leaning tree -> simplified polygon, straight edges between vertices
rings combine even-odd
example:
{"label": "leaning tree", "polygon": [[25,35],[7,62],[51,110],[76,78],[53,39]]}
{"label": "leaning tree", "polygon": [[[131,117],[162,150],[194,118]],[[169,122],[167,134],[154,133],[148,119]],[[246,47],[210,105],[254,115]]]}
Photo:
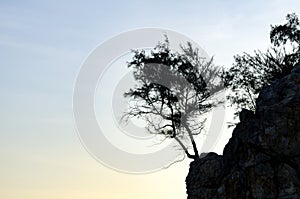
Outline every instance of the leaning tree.
{"label": "leaning tree", "polygon": [[[127,66],[132,69],[136,85],[123,95],[129,99],[129,109],[125,116],[128,119],[135,117],[143,119],[147,124],[147,132],[162,136],[164,140],[169,138],[177,141],[184,151],[187,157],[194,159],[198,158],[199,154],[194,137],[204,130],[205,119],[203,115],[209,112],[218,102],[212,99],[213,94],[218,91],[220,85],[217,80],[219,71],[218,67],[214,66],[212,58],[208,60],[201,56],[198,48],[193,48],[191,44],[187,42],[187,46],[181,46],[182,52],[176,52],[170,49],[168,38],[166,37],[165,41],[159,44],[152,50],[133,50],[134,56]],[[193,150],[193,155],[189,151],[189,145]]]}

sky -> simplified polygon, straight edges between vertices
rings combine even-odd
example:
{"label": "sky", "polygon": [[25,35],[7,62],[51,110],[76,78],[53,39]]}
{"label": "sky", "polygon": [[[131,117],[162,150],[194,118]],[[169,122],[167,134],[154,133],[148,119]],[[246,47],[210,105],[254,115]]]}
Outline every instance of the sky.
{"label": "sky", "polygon": [[[180,33],[194,40],[210,55],[215,57],[215,63],[227,67],[233,63],[233,55],[244,52],[250,52],[256,49],[265,49],[270,45],[268,37],[271,24],[282,24],[287,13],[295,12],[300,15],[300,2],[296,0],[236,1],[232,0],[190,1],[113,1],[9,1],[2,0],[0,4],[0,58],[1,62],[0,89],[0,198],[11,199],[36,199],[40,198],[75,199],[87,198],[91,199],[102,198],[116,199],[161,198],[168,199],[185,198],[185,178],[187,174],[190,160],[177,163],[166,169],[152,173],[139,175],[115,171],[101,164],[91,156],[83,146],[76,131],[72,107],[72,100],[74,85],[83,62],[98,45],[119,34],[135,29],[152,27],[172,30]],[[214,151],[221,153],[224,145],[230,136],[230,131],[224,130],[222,139]]]}

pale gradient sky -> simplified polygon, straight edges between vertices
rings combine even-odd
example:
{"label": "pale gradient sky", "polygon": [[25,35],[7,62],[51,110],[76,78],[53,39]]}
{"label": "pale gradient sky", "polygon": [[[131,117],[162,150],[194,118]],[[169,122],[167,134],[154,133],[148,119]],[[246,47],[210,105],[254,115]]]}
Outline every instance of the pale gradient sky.
{"label": "pale gradient sky", "polygon": [[215,55],[216,64],[230,66],[234,55],[245,51],[250,52],[256,48],[265,49],[269,44],[268,36],[271,24],[283,23],[286,14],[293,11],[300,15],[300,0],[235,1],[231,0],[190,1],[111,1],[18,1],[0,1],[0,58],[1,62],[0,89],[0,198],[11,199],[85,199],[107,198],[112,199],[142,199],[153,198],[174,199],[185,198],[185,180],[188,170],[189,160],[173,165],[169,169],[146,175],[132,175],[116,172],[105,167],[91,157],[82,146],[75,131],[72,110],[72,93],[75,80],[81,64],[91,51],[100,43],[122,32],[143,27],[155,27],[174,30],[191,38],[206,50],[211,55]]}

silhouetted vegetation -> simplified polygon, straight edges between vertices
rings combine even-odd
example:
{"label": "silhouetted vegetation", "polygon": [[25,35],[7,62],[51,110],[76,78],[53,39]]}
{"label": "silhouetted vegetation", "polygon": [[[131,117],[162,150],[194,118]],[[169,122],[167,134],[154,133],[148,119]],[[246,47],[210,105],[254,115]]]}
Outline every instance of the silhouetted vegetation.
{"label": "silhouetted vegetation", "polygon": [[[134,56],[127,66],[133,69],[133,76],[138,84],[123,95],[130,99],[130,109],[126,115],[128,119],[135,117],[141,118],[147,122],[147,128],[150,133],[162,135],[163,139],[171,138],[176,140],[184,150],[187,157],[195,159],[199,157],[198,149],[194,140],[193,136],[199,134],[204,128],[205,118],[201,116],[211,110],[218,102],[213,100],[212,96],[220,87],[218,81],[219,68],[213,65],[213,59],[207,60],[199,55],[199,49],[194,49],[189,42],[186,47],[181,46],[182,52],[175,52],[170,49],[167,36],[165,41],[158,44],[152,51],[138,50],[134,51]],[[189,144],[184,142],[186,141],[191,144],[193,151],[193,155],[188,151]]]}
{"label": "silhouetted vegetation", "polygon": [[231,68],[223,73],[223,75],[225,86],[231,90],[227,98],[229,99],[231,103],[236,109],[236,115],[243,108],[255,111],[256,105],[255,101],[263,87],[271,84],[271,82],[288,74],[289,74],[292,69],[300,60],[300,24],[297,15],[293,13],[286,16],[287,22],[283,25],[279,25],[271,26],[270,38],[272,46],[265,52],[258,50],[254,51],[253,55],[244,52],[242,55],[236,55],[234,64]]}
{"label": "silhouetted vegetation", "polygon": [[[289,74],[293,68],[300,60],[300,25],[299,20],[296,14],[288,14],[286,18],[287,22],[282,25],[271,26],[270,36],[271,46],[265,53],[259,50],[254,51],[253,55],[246,53],[234,56],[235,61],[232,67],[227,70],[222,70],[213,64],[213,58],[207,60],[199,55],[199,49],[195,48],[189,43],[185,46],[181,46],[182,53],[172,51],[169,46],[169,42],[167,36],[165,41],[158,44],[152,51],[140,50],[135,50],[132,60],[128,63],[128,67],[132,68],[137,85],[123,95],[130,99],[130,108],[126,114],[128,120],[133,117],[141,118],[147,122],[147,128],[150,133],[162,136],[164,140],[169,138],[174,139],[178,142],[185,152],[187,157],[195,159],[199,157],[198,149],[194,140],[193,136],[199,134],[204,130],[205,118],[203,116],[219,103],[213,96],[222,88],[220,77],[223,81],[225,87],[231,89],[227,97],[230,101],[231,105],[236,108],[236,115],[243,108],[255,111],[257,96],[264,86],[269,85],[275,80]],[[191,145],[193,149],[193,155],[189,151],[189,144],[183,141],[188,141]]]}

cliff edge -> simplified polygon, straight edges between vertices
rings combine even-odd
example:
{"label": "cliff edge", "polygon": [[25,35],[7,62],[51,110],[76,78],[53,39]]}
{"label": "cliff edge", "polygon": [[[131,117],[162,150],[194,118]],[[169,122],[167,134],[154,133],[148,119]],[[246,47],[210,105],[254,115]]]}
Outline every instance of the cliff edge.
{"label": "cliff edge", "polygon": [[239,116],[240,120],[234,130],[231,138],[225,147],[222,155],[218,155],[214,153],[209,153],[203,158],[191,162],[189,171],[186,181],[188,199],[257,199],[265,198],[296,199],[300,198],[300,63],[292,70],[290,74],[279,80],[274,81],[271,85],[264,88],[261,92],[256,102],[257,106],[255,113],[248,110],[242,110]]}

